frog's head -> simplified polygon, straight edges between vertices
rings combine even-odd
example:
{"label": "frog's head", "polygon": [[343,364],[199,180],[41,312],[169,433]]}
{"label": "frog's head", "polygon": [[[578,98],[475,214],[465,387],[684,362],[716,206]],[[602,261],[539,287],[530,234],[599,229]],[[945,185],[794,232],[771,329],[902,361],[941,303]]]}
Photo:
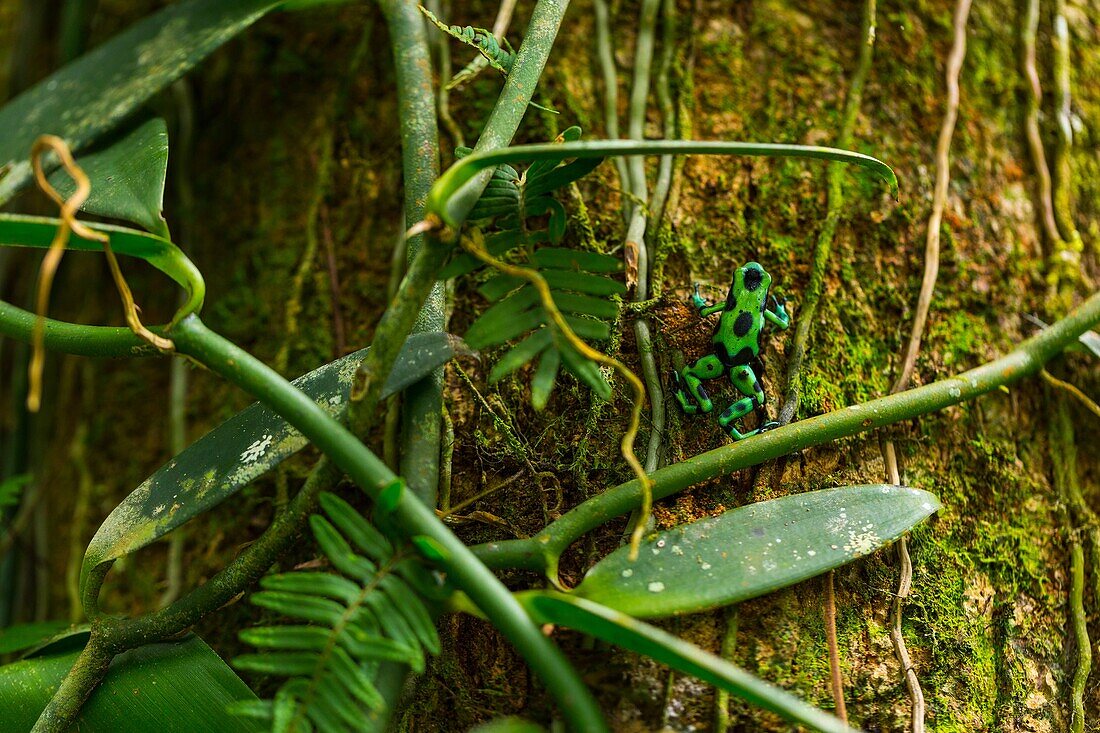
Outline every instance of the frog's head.
{"label": "frog's head", "polygon": [[771,276],[765,271],[761,265],[755,262],[749,262],[735,271],[733,284],[736,291],[747,293],[759,293],[761,297],[765,296],[770,287],[772,280]]}

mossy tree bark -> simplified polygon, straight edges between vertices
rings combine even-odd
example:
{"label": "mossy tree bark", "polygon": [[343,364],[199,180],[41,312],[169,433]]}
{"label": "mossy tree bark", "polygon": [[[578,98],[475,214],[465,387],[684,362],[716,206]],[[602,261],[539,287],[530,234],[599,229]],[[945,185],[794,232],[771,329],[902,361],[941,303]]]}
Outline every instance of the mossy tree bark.
{"label": "mossy tree bark", "polygon": [[[334,357],[333,313],[343,319],[348,347],[365,345],[384,306],[390,247],[402,228],[400,140],[392,58],[378,9],[351,4],[271,17],[215,56],[196,73],[191,244],[210,285],[208,323],[268,362],[285,347],[288,373],[300,373]],[[1053,406],[1036,379],[892,430],[906,483],[937,492],[945,509],[910,537],[914,582],[902,628],[926,697],[928,727],[938,731],[1054,731],[1068,728],[1076,653],[1069,608],[1071,549],[1048,441]],[[898,203],[868,176],[844,173],[844,200],[804,363],[798,417],[809,417],[889,393],[908,333],[920,280],[953,3],[939,0],[905,7],[880,4],[875,54],[851,145],[894,166],[902,185]],[[1017,64],[1022,5],[999,0],[973,6],[942,241],[941,267],[914,385],[991,360],[1033,332],[1025,313],[1051,321],[1064,314],[1048,295],[1035,174],[1027,146],[1025,81]],[[840,125],[848,81],[859,57],[861,3],[682,0],[676,65],[680,135],[698,138],[831,144]],[[663,295],[649,315],[662,371],[678,349],[690,360],[702,354],[710,339],[684,303],[694,280],[723,290],[733,269],[748,260],[763,262],[793,306],[795,320],[826,211],[826,166],[794,161],[697,157],[684,163],[657,234],[653,290]],[[449,369],[443,390],[455,429],[453,505],[503,482],[507,485],[469,509],[460,531],[471,543],[533,534],[553,514],[631,476],[614,449],[630,410],[626,398],[600,408],[600,421],[589,421],[589,396],[567,379],[543,416],[528,407],[528,376],[486,386],[489,359],[462,365],[476,389]],[[53,431],[38,465],[55,547],[68,548],[76,469],[64,460],[77,423],[87,423],[86,451],[94,482],[88,530],[165,458],[168,366],[144,361],[100,362],[87,407],[71,397],[78,368],[52,358]],[[418,685],[399,724],[457,732],[497,712],[545,716],[551,704],[504,641],[481,621],[451,617],[442,623],[449,646]],[[838,628],[849,717],[867,729],[900,730],[908,724],[908,694],[888,634],[897,563],[882,552],[836,572]],[[832,705],[818,582],[812,581],[740,607],[733,660],[825,708]],[[712,726],[712,692],[634,658],[563,636],[566,646],[622,731]],[[1069,149],[1070,193],[1086,276],[1097,281],[1100,232],[1100,19],[1094,6],[1067,5],[1075,144]],[[779,494],[881,479],[883,468],[877,436],[864,435],[790,458],[777,482],[755,486],[753,471],[698,487],[655,508],[664,526]],[[562,114],[530,111],[517,141],[543,141],[570,123],[602,136],[602,93],[589,6],[575,0],[536,97]],[[275,484],[262,482],[190,528],[185,587],[207,578],[268,523]],[[612,246],[624,235],[613,164],[607,163],[580,184],[567,241]],[[94,323],[117,318],[107,276],[94,265],[59,282],[54,314]],[[141,552],[109,581],[104,604],[111,609],[150,608],[157,596],[166,547]],[[243,406],[247,398],[207,373],[195,372],[188,420],[193,437]],[[1086,503],[1100,510],[1097,418],[1068,400],[1081,492]],[[671,461],[702,452],[726,441],[713,419],[670,411],[665,442]],[[333,249],[332,267],[320,256],[303,280],[298,334],[286,345],[283,302],[311,225]],[[468,139],[476,139],[501,82],[486,74],[450,98],[451,111]],[[157,2],[100,2],[91,30],[99,41],[148,12]],[[219,612],[198,631],[226,655],[235,652],[235,628],[252,620],[244,603]],[[565,556],[563,577],[576,581],[588,560],[615,545],[623,527],[612,523]],[[772,336],[762,362],[773,415],[783,389],[789,335]],[[1096,359],[1071,354],[1049,369],[1095,397],[1100,391]],[[613,8],[620,83],[628,79],[637,2]],[[176,305],[153,275],[131,267],[130,280],[153,321]],[[674,628],[695,642],[717,651],[725,624],[718,613],[681,619]],[[34,258],[18,251],[0,268],[0,295],[20,303]],[[452,329],[460,334],[484,305],[468,282],[458,284]],[[1053,90],[1050,7],[1043,6],[1037,39],[1040,77]],[[496,3],[453,3],[451,23],[491,26]],[[1093,639],[1100,637],[1097,579],[1086,561],[1084,603]],[[777,721],[733,702],[733,728],[783,730]],[[59,582],[45,609],[24,603],[16,616],[61,615],[67,601]],[[347,29],[370,28],[359,75],[346,78],[359,38]],[[638,369],[633,332],[627,327],[616,340],[619,357]],[[318,144],[332,137],[326,181],[317,181]],[[1051,155],[1057,138],[1051,99],[1042,131]],[[347,112],[334,118],[327,107],[346,84]],[[307,456],[289,466],[289,481],[300,482],[311,462]],[[316,187],[325,191],[316,223],[307,220]],[[1085,714],[1098,713],[1097,686],[1087,685]],[[64,574],[67,552],[46,558],[57,578]],[[530,9],[521,3],[513,29],[524,29]],[[649,133],[659,129],[660,113],[651,101]],[[6,376],[15,352],[5,347],[0,362]],[[169,223],[182,212],[169,190]],[[583,439],[586,464],[573,469]],[[287,563],[311,556],[304,544]],[[469,51],[453,47],[457,66]],[[155,105],[171,114],[167,96]]]}

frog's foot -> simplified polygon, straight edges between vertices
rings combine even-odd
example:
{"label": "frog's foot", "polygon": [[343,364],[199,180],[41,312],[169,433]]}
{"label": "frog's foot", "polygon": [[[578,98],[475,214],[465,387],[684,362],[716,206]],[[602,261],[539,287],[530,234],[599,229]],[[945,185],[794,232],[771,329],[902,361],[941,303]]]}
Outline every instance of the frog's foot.
{"label": "frog's foot", "polygon": [[671,376],[673,393],[682,411],[686,414],[697,414],[699,410],[698,405],[692,402],[687,392],[686,385],[681,375],[675,370],[671,370]]}
{"label": "frog's foot", "polygon": [[764,423],[758,428],[756,432],[763,432],[771,430],[782,426],[778,421],[770,420]]}

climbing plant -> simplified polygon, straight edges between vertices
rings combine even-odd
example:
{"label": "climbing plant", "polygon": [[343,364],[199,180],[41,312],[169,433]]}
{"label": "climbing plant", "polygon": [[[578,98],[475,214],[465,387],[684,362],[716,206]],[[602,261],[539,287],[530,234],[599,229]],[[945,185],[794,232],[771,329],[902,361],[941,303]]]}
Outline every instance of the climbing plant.
{"label": "climbing plant", "polygon": [[[623,306],[627,265],[611,254],[570,246],[571,189],[608,159],[650,156],[747,156],[831,161],[898,194],[898,180],[887,163],[856,151],[808,145],[727,141],[587,139],[573,126],[548,143],[512,146],[553,46],[566,4],[538,0],[520,51],[483,28],[449,26],[421,7],[432,25],[477,50],[482,60],[505,76],[505,87],[474,148],[459,148],[455,162],[425,188],[406,271],[369,345],[291,381],[203,323],[206,287],[200,270],[177,245],[162,210],[170,146],[164,121],[138,113],[145,102],[226,40],[275,9],[325,11],[323,2],[181,0],[78,59],[0,109],[11,133],[0,146],[9,173],[0,181],[0,201],[34,182],[51,197],[57,216],[0,213],[0,245],[46,249],[34,312],[0,301],[0,335],[32,346],[31,395],[50,389],[41,365],[48,352],[101,357],[185,359],[243,390],[257,401],[178,453],[103,517],[73,584],[89,624],[60,631],[55,624],[2,632],[0,649],[23,658],[0,668],[0,719],[24,721],[40,731],[171,728],[180,697],[201,709],[185,724],[211,730],[340,731],[384,729],[401,699],[402,681],[444,651],[436,625],[442,614],[465,613],[490,622],[524,659],[571,730],[604,731],[610,725],[593,692],[548,631],[563,626],[651,658],[799,725],[822,731],[851,730],[840,718],[642,619],[670,617],[730,606],[818,576],[886,547],[942,507],[932,490],[889,484],[835,486],[752,503],[657,531],[647,525],[653,501],[766,461],[960,404],[1029,376],[1100,323],[1100,294],[996,360],[958,375],[781,427],[646,472],[633,453],[646,391],[615,331],[630,314]],[[614,403],[631,388],[631,421],[618,437],[634,478],[586,498],[530,536],[470,545],[453,531],[438,509],[371,449],[386,398],[421,386],[453,357],[506,347],[487,368],[490,385],[528,370],[530,403],[544,413],[563,368],[604,401]],[[209,579],[161,608],[129,616],[100,607],[115,565],[224,501],[308,445],[322,455],[263,533]],[[91,326],[49,318],[49,282],[65,249],[102,252],[110,261],[127,327]],[[145,326],[114,254],[152,265],[180,287],[180,308],[163,326]],[[439,283],[458,280],[482,296],[482,309],[460,339],[438,331],[414,333],[417,317]],[[248,684],[190,630],[244,593],[260,620],[236,630],[252,649],[231,659]],[[628,545],[588,559],[574,588],[561,573],[562,557],[582,536],[638,508]],[[422,14],[383,2],[402,71],[412,75],[419,60],[401,55],[404,40],[426,49]],[[402,131],[412,137],[418,113],[434,119],[436,99],[429,88],[403,88]],[[175,691],[153,722],[125,694],[148,684]],[[0,517],[19,504],[33,476],[0,479]],[[436,164],[407,139],[403,149],[407,172]],[[531,574],[506,586],[494,571],[533,570]],[[501,730],[523,730],[524,723],[497,721]],[[470,79],[478,69],[470,65],[451,81]],[[305,544],[311,558],[292,567]]]}

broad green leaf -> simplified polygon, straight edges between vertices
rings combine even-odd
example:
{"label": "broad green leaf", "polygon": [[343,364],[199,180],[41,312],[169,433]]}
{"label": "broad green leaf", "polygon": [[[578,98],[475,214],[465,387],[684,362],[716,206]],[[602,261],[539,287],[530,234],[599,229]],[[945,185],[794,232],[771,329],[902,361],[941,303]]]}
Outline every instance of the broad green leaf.
{"label": "broad green leaf", "polygon": [[[201,273],[179,248],[171,242],[159,236],[124,227],[102,224],[90,224],[92,229],[105,233],[109,236],[112,249],[115,253],[140,258],[152,265],[183,287],[188,294],[187,301],[177,314],[177,318],[200,311],[205,295],[205,286]],[[53,218],[12,214],[0,214],[0,246],[15,246],[39,248],[49,248],[61,221]],[[103,246],[100,242],[84,239],[72,233],[67,246],[69,250],[103,252]]]}
{"label": "broad green leaf", "polygon": [[[89,576],[96,567],[104,574],[109,563],[155,541],[193,517],[220,503],[250,482],[306,446],[308,440],[271,409],[256,402],[200,438],[142,483],[111,512],[87,547],[81,573],[82,593],[86,591]],[[415,334],[405,344],[382,391],[387,396],[403,390],[449,360],[455,354],[457,340],[446,334]],[[293,384],[320,404],[331,415],[340,419],[345,414],[352,380],[366,348],[335,361],[294,380]]]}
{"label": "broad green leaf", "polygon": [[13,99],[0,110],[0,167],[11,164],[9,174],[0,181],[0,204],[30,180],[29,153],[36,137],[48,133],[64,138],[76,154],[134,112],[140,106],[283,0],[182,0],[148,16]]}
{"label": "broad green leaf", "polygon": [[438,178],[428,195],[428,212],[437,215],[449,226],[456,227],[461,224],[459,210],[452,207],[453,201],[459,201],[454,195],[483,169],[517,161],[585,159],[637,155],[687,155],[692,154],[791,157],[828,160],[851,164],[868,169],[888,183],[893,194],[897,196],[897,179],[891,168],[878,159],[856,152],[826,147],[765,143],[683,140],[671,141],[595,140],[593,141],[522,145],[473,153],[457,161]]}
{"label": "broad green leaf", "polygon": [[[168,160],[168,141],[167,128],[163,119],[152,118],[78,157],[77,162],[91,181],[91,193],[81,209],[89,213],[132,223],[161,236],[168,238],[166,225],[162,216],[164,187]],[[66,171],[59,169],[49,176],[50,182],[65,199],[75,191],[75,184]]]}
{"label": "broad green leaf", "polygon": [[32,622],[20,624],[0,629],[0,655],[10,654],[18,651],[22,651],[42,644],[70,627],[70,622],[57,620],[53,621]]}
{"label": "broad green leaf", "polygon": [[637,617],[650,618],[690,613],[741,602],[808,579],[873,552],[890,543],[941,507],[935,496],[921,489],[886,485],[861,485],[814,491],[756,503],[652,535],[643,541],[637,561],[628,560],[629,547],[619,548],[591,568],[574,594]]}
{"label": "broad green leaf", "polygon": [[532,591],[518,596],[537,622],[557,624],[571,628],[643,655],[730,692],[753,705],[770,711],[793,723],[800,724],[825,733],[851,733],[851,729],[837,718],[809,705],[783,690],[768,683],[715,655],[628,615],[583,599],[546,591]]}
{"label": "broad green leaf", "polygon": [[[255,696],[228,666],[198,637],[190,636],[183,640],[146,645],[120,655],[113,661],[103,682],[82,708],[73,730],[119,733],[193,733],[197,731],[232,733],[264,730],[256,721],[230,714],[226,708],[235,702],[256,700]],[[78,655],[79,650],[61,654],[40,656],[0,667],[0,733],[24,733],[30,729]]]}

